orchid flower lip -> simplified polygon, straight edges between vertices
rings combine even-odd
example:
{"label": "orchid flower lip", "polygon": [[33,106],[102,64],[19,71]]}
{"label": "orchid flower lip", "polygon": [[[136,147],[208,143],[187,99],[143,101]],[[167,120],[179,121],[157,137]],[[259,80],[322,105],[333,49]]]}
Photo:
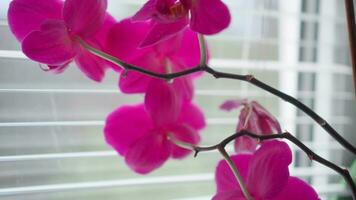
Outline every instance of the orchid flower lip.
{"label": "orchid flower lip", "polygon": [[173,18],[180,18],[184,17],[187,13],[188,11],[183,4],[179,1],[178,0],[175,4],[170,7],[169,6],[170,16]]}

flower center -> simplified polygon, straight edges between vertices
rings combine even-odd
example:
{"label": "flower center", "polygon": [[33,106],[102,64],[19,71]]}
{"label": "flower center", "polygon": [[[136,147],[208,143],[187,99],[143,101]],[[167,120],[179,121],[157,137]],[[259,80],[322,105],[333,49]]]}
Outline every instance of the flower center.
{"label": "flower center", "polygon": [[178,2],[173,5],[169,7],[170,16],[171,16],[175,18],[179,18],[184,16],[185,14],[186,16],[187,11],[184,6],[181,2]]}

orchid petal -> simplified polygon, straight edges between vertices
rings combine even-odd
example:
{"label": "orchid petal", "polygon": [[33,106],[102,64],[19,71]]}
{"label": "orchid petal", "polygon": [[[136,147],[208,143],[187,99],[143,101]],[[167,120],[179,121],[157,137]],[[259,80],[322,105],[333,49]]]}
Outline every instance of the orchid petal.
{"label": "orchid petal", "polygon": [[100,29],[104,22],[106,16],[107,0],[66,0],[64,5],[63,12],[63,17],[67,27],[72,32],[84,38],[90,37],[94,34]]}
{"label": "orchid petal", "polygon": [[184,6],[185,8],[190,9],[191,9],[191,8],[193,4],[193,1],[195,0],[180,0],[180,1]]}
{"label": "orchid petal", "polygon": [[148,2],[144,4],[144,6],[130,19],[134,22],[143,21],[151,19],[151,18],[156,11],[156,0],[149,0]]}
{"label": "orchid petal", "polygon": [[184,67],[185,66],[182,70],[194,67],[198,65],[199,65],[200,59],[200,50],[198,37],[197,33],[193,31],[189,28],[186,28],[181,35],[182,35],[181,44],[175,56],[178,59],[182,61]]}
{"label": "orchid petal", "polygon": [[[119,82],[119,86],[122,92],[130,94],[133,93],[142,93],[146,92],[148,86],[153,79],[152,77],[143,74],[139,72],[133,71],[125,71],[121,74]],[[160,58],[158,60],[152,52],[146,52],[148,53],[142,55],[138,54],[137,57],[131,58],[132,59],[128,63],[138,66],[142,67],[144,69],[155,72],[159,73],[163,73],[164,67],[160,62]]]}
{"label": "orchid petal", "polygon": [[[200,137],[198,133],[193,128],[188,125],[184,124],[181,125],[175,126],[168,128],[172,138],[173,136],[174,140],[177,140],[186,143],[194,145],[198,144],[200,140]],[[180,159],[188,155],[192,151],[183,148],[176,145],[172,145],[172,152],[171,156],[176,159]]]}
{"label": "orchid petal", "polygon": [[102,49],[103,48],[105,47],[109,33],[116,23],[116,21],[111,15],[107,14],[106,15],[104,19],[103,25],[101,27],[95,35],[95,39]]}
{"label": "orchid petal", "polygon": [[191,20],[190,25],[191,29],[200,33],[209,35],[217,33],[228,27],[230,23],[231,17],[227,6],[220,0],[195,0],[191,7]]}
{"label": "orchid petal", "polygon": [[299,179],[294,177],[290,177],[287,184],[284,188],[277,196],[272,199],[277,200],[287,200],[285,199],[292,200],[319,200],[318,194],[316,192],[313,188],[303,181]]}
{"label": "orchid petal", "polygon": [[276,141],[268,141],[262,144],[260,148],[256,151],[250,161],[247,183],[247,187],[254,197],[258,199],[268,199],[273,197],[277,195],[283,188],[287,184],[289,176],[289,172],[288,167],[292,160],[292,154],[290,149],[286,143],[280,141],[274,140]]}
{"label": "orchid petal", "polygon": [[247,100],[248,99],[240,99],[238,100],[228,100],[223,103],[220,107],[221,110],[228,111],[233,111],[231,110],[236,109],[243,105],[248,103]]}
{"label": "orchid petal", "polygon": [[181,111],[182,101],[181,97],[180,99],[177,93],[174,89],[172,85],[163,80],[153,79],[150,83],[147,89],[145,97],[145,105],[148,112],[152,118],[155,123],[160,126],[163,125],[174,123],[177,119]]}
{"label": "orchid petal", "polygon": [[151,133],[143,137],[136,142],[132,145],[130,147],[125,156],[125,160],[128,166],[133,170],[138,173],[142,174],[146,174],[161,166],[169,157],[171,149],[171,145],[164,136],[165,135],[155,132],[151,132]]}
{"label": "orchid petal", "polygon": [[[108,35],[106,43],[106,49],[108,53],[114,56],[127,63],[141,67],[151,71],[162,72],[159,70],[162,64],[158,60],[152,48],[139,49],[138,47],[140,43],[141,43],[150,27],[148,23],[132,23],[129,19],[125,19],[114,25],[111,29]],[[142,93],[146,91],[147,86],[152,79],[152,78],[144,75],[140,73],[133,71],[127,71],[122,74],[119,81],[119,86],[121,91],[125,93]],[[117,66],[114,66],[114,70],[121,71]]]}
{"label": "orchid petal", "polygon": [[188,24],[188,16],[186,16],[178,20],[174,21],[170,23],[156,23],[150,31],[144,40],[140,45],[141,48],[150,46],[155,44],[168,38],[173,36],[185,28]]}
{"label": "orchid petal", "polygon": [[[159,53],[160,52],[164,52],[164,54],[168,59],[169,57],[169,63],[168,61],[167,65],[174,65],[176,60],[175,59],[171,60],[173,59],[181,48],[182,44],[182,39],[185,32],[186,31],[182,31],[177,34],[173,35],[165,40],[157,43],[155,45],[151,46],[150,47]],[[146,46],[145,49],[147,48]]]}
{"label": "orchid petal", "polygon": [[125,74],[121,74],[119,81],[119,86],[120,90],[124,93],[130,94],[135,93],[143,93],[147,90],[147,86],[148,86],[152,79],[152,78],[142,74],[138,72],[132,71],[128,71],[126,72],[122,72]]}
{"label": "orchid petal", "polygon": [[[107,49],[105,48],[107,40],[109,34],[111,29],[116,23],[115,19],[110,15],[108,14],[107,13],[103,24],[101,27],[95,35],[95,37],[90,39],[87,39],[87,42],[96,48],[101,50],[107,52]],[[103,59],[96,56],[98,59],[95,60],[100,60],[101,64],[104,68],[109,67],[110,67],[115,70],[120,72],[122,68],[116,64],[113,63],[109,61]]]}
{"label": "orchid petal", "polygon": [[129,19],[124,19],[112,27],[108,35],[106,43],[106,48],[109,54],[110,54],[128,63],[133,64],[131,63],[134,58],[137,58],[144,54],[145,54],[153,49],[149,48],[142,49],[138,48],[140,44],[145,37],[150,28],[151,27],[149,23],[134,23]]}
{"label": "orchid petal", "polygon": [[[144,69],[158,73],[167,73],[167,66],[170,66],[172,71],[175,72],[189,68],[186,64],[182,63],[180,59],[178,59],[180,52],[186,51],[186,49],[182,49],[182,45],[188,47],[185,43],[189,43],[189,38],[184,36],[188,33],[185,31],[155,45],[150,47],[139,48],[139,45],[145,37],[151,26],[149,23],[139,22],[141,23],[133,23],[129,19],[125,19],[112,28],[108,37],[106,47],[108,53],[124,61],[133,65],[139,66]],[[127,93],[136,93],[145,92],[149,83],[152,78],[143,75],[137,72],[130,71],[124,75],[126,76],[121,76],[119,84],[121,91]],[[192,96],[193,88],[191,81],[188,79],[181,79],[179,78],[174,81],[173,85],[179,85],[178,88],[182,88],[184,99],[191,100]],[[185,39],[182,43],[182,38],[187,38]],[[196,53],[199,54],[199,48]],[[192,31],[190,31],[190,35],[192,35]]]}
{"label": "orchid petal", "polygon": [[[239,117],[239,121],[236,130],[239,131],[243,130],[247,130],[256,134],[261,135],[268,135],[281,132],[281,129],[279,123],[275,117],[259,104],[253,100],[250,104],[247,100],[239,100],[237,101],[229,101],[225,102],[222,106],[226,109],[232,109],[239,106],[244,105],[244,107],[241,111]],[[254,138],[241,137],[235,140],[235,152],[249,151],[251,152],[256,150],[258,143]]]}
{"label": "orchid petal", "polygon": [[[218,165],[215,172],[215,179],[217,186],[217,193],[220,193],[227,192],[235,190],[236,191],[241,191],[241,190],[238,183],[229,166],[225,160],[221,160]],[[241,155],[237,155],[231,156],[231,158],[235,164],[243,179],[246,180],[247,175],[249,170],[249,166],[251,162],[252,156],[253,155],[245,154],[239,154]]]}
{"label": "orchid petal", "polygon": [[61,19],[62,13],[63,1],[59,0],[12,0],[9,6],[8,13],[8,22],[11,30],[18,40],[21,41],[31,32],[36,30],[40,30],[41,24],[47,20],[52,19]]}
{"label": "orchid petal", "polygon": [[[261,134],[261,131],[259,126],[258,125],[259,119],[255,112],[252,112],[251,107],[249,106],[245,106],[241,111],[239,118],[239,122],[236,131],[239,132],[237,131],[247,130],[256,134]],[[255,151],[258,144],[258,142],[256,139],[248,137],[249,136],[243,136],[236,139],[234,144],[235,150],[235,152],[239,153],[244,152],[253,152]]]}
{"label": "orchid petal", "polygon": [[194,93],[193,84],[191,79],[187,77],[179,77],[181,78],[176,78],[173,83],[173,87],[175,91],[176,91],[180,98],[181,98],[185,101],[191,101],[193,97]]}
{"label": "orchid petal", "polygon": [[[120,155],[125,156],[130,146],[145,135],[149,130],[153,128],[151,120],[146,112],[143,103],[138,105],[130,106],[123,106],[119,108],[114,111],[107,117],[104,130],[106,142],[112,146]],[[136,124],[140,124],[139,126]]]}
{"label": "orchid petal", "polygon": [[241,136],[235,140],[234,146],[235,148],[235,152],[240,153],[253,152],[255,151],[257,147],[259,142],[255,139],[247,136]]}
{"label": "orchid petal", "polygon": [[[139,66],[149,70],[154,71],[153,67],[154,68],[160,68],[161,64],[158,60],[153,53],[151,48],[139,49],[138,46],[142,41],[150,27],[148,23],[132,23],[129,19],[125,19],[114,25],[111,29],[108,35],[106,43],[106,49],[108,53],[124,61],[124,62]],[[142,93],[146,91],[148,85],[152,78],[144,75],[140,73],[133,71],[127,71],[122,74],[119,81],[119,86],[121,91],[125,93]],[[117,70],[117,66],[113,69]]]}
{"label": "orchid petal", "polygon": [[260,130],[258,124],[257,125],[258,117],[255,112],[254,113],[250,105],[251,104],[246,104],[240,112],[238,124],[236,129],[237,131],[246,130],[250,131],[257,134],[260,134]]}
{"label": "orchid petal", "polygon": [[76,53],[75,46],[68,34],[65,25],[63,21],[57,20],[49,20],[44,23],[41,27],[41,31],[33,31],[23,40],[22,45],[22,49],[25,55],[29,57],[29,58],[38,62],[50,65],[61,65],[66,63],[74,57]]}
{"label": "orchid petal", "polygon": [[75,59],[76,62],[80,70],[89,78],[95,81],[100,82],[103,78],[104,76],[106,63],[101,59],[87,51],[86,49],[80,48]]}
{"label": "orchid petal", "polygon": [[187,124],[193,128],[197,130],[203,129],[206,125],[205,118],[203,113],[199,107],[189,102],[185,102],[182,107],[181,110],[179,117],[177,121],[178,124],[184,123]]}
{"label": "orchid petal", "polygon": [[263,107],[258,103],[254,101],[250,103],[253,110],[259,117],[259,126],[261,130],[261,133],[264,134],[281,133],[282,131],[279,123],[277,119]]}

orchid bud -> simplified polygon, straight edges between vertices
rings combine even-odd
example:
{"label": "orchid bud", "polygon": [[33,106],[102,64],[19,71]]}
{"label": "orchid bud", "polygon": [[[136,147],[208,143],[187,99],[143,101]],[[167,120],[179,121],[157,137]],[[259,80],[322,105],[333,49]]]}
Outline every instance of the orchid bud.
{"label": "orchid bud", "polygon": [[[236,129],[237,132],[244,130],[250,131],[252,133],[260,135],[268,135],[272,134],[281,133],[280,125],[276,118],[272,114],[268,112],[265,108],[255,101],[250,102],[245,99],[241,100],[233,100],[227,101],[221,105],[221,109],[225,110],[230,111],[237,108],[242,107],[239,117],[239,120]],[[236,139],[234,144],[236,152],[254,152],[259,142],[259,141],[253,138],[247,136],[243,136]]]}

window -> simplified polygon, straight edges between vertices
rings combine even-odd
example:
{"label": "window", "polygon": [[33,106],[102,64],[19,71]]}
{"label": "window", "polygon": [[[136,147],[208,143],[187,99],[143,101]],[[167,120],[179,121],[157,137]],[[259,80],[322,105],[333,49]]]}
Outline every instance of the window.
{"label": "window", "polygon": [[[201,154],[196,158],[189,157],[183,161],[169,161],[162,168],[147,176],[139,176],[130,171],[121,158],[105,144],[102,133],[103,121],[108,113],[120,105],[138,102],[142,97],[138,95],[127,96],[119,93],[117,87],[117,74],[108,72],[103,84],[96,84],[88,80],[73,66],[60,76],[42,72],[39,65],[26,59],[20,51],[19,43],[14,39],[7,26],[6,15],[9,0],[1,0],[0,5],[0,148],[0,199],[6,200],[35,199],[51,200],[82,199],[90,200],[103,199],[142,199],[142,194],[147,199],[193,200],[208,199],[215,193],[213,174],[217,161],[221,159],[218,153],[209,153]],[[336,129],[352,142],[356,140],[354,132],[356,115],[346,29],[342,4],[337,0],[295,0],[291,1],[279,0],[225,0],[233,15],[233,20],[230,28],[217,36],[208,37],[212,56],[211,65],[223,71],[245,74],[250,73],[267,83],[283,91],[296,97],[314,109],[334,125]],[[196,82],[196,94],[195,101],[201,105],[206,114],[208,125],[203,132],[203,145],[216,143],[234,131],[238,113],[226,113],[219,111],[218,107],[225,100],[233,98],[251,98],[259,101],[280,119],[283,129],[290,131],[323,156],[342,165],[350,165],[353,157],[345,151],[309,118],[290,105],[246,83],[228,80],[215,80],[209,76],[205,76]],[[347,195],[345,188],[340,183],[341,178],[332,171],[308,160],[304,153],[293,147],[295,155],[291,173],[313,183],[322,199],[331,199],[337,195]],[[109,0],[109,10],[118,19],[131,15],[145,1]]]}

